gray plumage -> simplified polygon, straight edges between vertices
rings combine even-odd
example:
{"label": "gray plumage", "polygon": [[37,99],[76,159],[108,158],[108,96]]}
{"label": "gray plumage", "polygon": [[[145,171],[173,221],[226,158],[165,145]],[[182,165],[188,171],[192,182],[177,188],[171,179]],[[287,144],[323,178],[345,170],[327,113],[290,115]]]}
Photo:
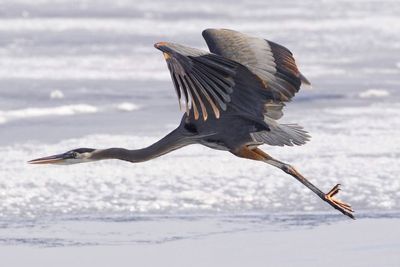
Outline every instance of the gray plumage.
{"label": "gray plumage", "polygon": [[[247,136],[252,140],[242,140],[241,145],[254,145],[265,144],[277,146],[306,144],[310,137],[301,127],[295,124],[288,124],[282,125],[275,121],[283,116],[282,110],[286,102],[290,101],[299,89],[302,81],[310,84],[298,70],[291,52],[284,47],[270,41],[250,36],[231,30],[224,30],[208,29],[203,31],[203,35],[212,53],[172,43],[159,43],[154,46],[166,54],[166,59],[179,100],[185,106],[187,121],[199,128],[199,124],[206,124],[208,128],[213,128],[214,119],[209,118],[211,113],[218,120],[217,124],[223,122],[226,128],[244,127],[250,120],[254,125],[248,125]],[[224,117],[230,118],[226,121]]]}
{"label": "gray plumage", "polygon": [[211,52],[188,47],[178,44],[162,42],[155,44],[155,47],[163,52],[179,102],[180,107],[184,106],[185,113],[178,127],[159,141],[145,148],[132,150],[121,148],[97,149],[82,148],[69,151],[65,153],[28,161],[33,164],[72,164],[107,159],[118,159],[135,163],[150,160],[190,144],[201,144],[214,149],[225,150],[239,157],[260,161],[278,168],[295,178],[330,205],[349,217],[354,218],[350,205],[333,198],[339,191],[339,185],[334,186],[326,195],[290,165],[275,159],[258,148],[262,144],[277,146],[304,145],[309,139],[309,135],[298,124],[281,124],[277,122],[283,115],[283,108],[299,90],[302,83],[309,84],[308,80],[299,72],[292,54],[288,49],[271,41],[224,29],[208,29],[202,32]]}

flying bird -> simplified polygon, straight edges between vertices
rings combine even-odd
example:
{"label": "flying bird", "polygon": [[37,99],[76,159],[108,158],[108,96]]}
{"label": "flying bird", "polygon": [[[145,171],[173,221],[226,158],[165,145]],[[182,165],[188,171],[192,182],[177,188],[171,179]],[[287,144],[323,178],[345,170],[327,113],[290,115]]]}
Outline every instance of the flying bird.
{"label": "flying bird", "polygon": [[159,141],[145,148],[133,150],[121,148],[98,149],[86,148],[74,149],[62,154],[30,160],[30,164],[71,164],[110,159],[117,159],[135,163],[150,160],[190,144],[200,144],[214,149],[227,151],[239,157],[264,162],[280,169],[295,178],[331,206],[349,217],[354,218],[351,206],[333,197],[340,191],[339,184],[335,185],[328,193],[324,193],[290,165],[274,158],[260,149],[259,145],[284,146],[303,145],[311,138],[302,127],[296,124],[284,124],[277,122],[282,116],[285,103],[289,102],[300,89],[301,84],[310,84],[298,69],[292,54],[287,48],[274,42],[228,29],[205,29],[202,34],[210,51],[205,51],[170,42],[160,42],[153,45],[164,54],[179,102],[179,106],[184,112],[180,125]]}

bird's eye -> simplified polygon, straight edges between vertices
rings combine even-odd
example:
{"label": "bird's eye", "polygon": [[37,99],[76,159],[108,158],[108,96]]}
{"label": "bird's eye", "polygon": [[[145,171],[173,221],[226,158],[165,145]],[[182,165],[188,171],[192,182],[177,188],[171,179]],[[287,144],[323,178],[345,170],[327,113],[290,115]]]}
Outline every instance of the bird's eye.
{"label": "bird's eye", "polygon": [[78,154],[77,152],[71,151],[68,153],[70,158],[77,158]]}

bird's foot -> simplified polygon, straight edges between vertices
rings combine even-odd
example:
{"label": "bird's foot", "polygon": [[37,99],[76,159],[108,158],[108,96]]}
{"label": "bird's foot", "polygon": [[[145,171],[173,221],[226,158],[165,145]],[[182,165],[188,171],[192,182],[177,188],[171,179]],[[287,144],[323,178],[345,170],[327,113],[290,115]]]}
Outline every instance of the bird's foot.
{"label": "bird's foot", "polygon": [[338,184],[332,188],[326,195],[325,193],[325,201],[327,202],[333,207],[349,217],[353,219],[355,219],[353,214],[354,210],[353,211],[350,205],[339,200],[333,198],[340,190],[340,184]]}

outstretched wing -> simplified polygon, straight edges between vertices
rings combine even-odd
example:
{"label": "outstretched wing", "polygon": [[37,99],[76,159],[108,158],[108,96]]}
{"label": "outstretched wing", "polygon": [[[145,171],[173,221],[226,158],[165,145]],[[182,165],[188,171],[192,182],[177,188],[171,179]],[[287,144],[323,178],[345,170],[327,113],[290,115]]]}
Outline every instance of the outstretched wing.
{"label": "outstretched wing", "polygon": [[[226,111],[227,116],[240,116],[245,119],[252,121],[257,125],[257,133],[266,133],[267,137],[252,135],[255,142],[264,142],[273,145],[288,145],[304,143],[304,138],[297,137],[299,131],[293,131],[293,133],[286,133],[285,129],[291,128],[292,126],[283,127],[272,120],[268,122],[265,118],[265,109],[266,105],[272,105],[281,99],[281,93],[266,89],[261,79],[252,72],[245,66],[237,62],[219,55],[210,53],[200,50],[172,43],[163,42],[155,44],[155,47],[163,52],[179,99],[181,104],[185,105],[187,115],[193,115],[195,120],[201,118],[205,121],[212,112],[218,120],[222,115],[222,112]],[[260,130],[267,130],[268,133]]]}
{"label": "outstretched wing", "polygon": [[155,47],[163,52],[164,54],[179,101],[181,108],[182,102],[185,107],[187,115],[192,109],[196,120],[197,120],[201,114],[205,121],[210,110],[214,113],[216,118],[220,118],[220,112],[227,110],[227,105],[231,100],[231,96],[235,82],[233,78],[235,75],[235,71],[238,64],[228,59],[200,50],[183,46],[178,44],[162,42],[155,44]]}
{"label": "outstretched wing", "polygon": [[280,45],[270,41],[250,36],[236,31],[225,29],[205,29],[202,34],[211,52],[233,60],[242,64],[260,78],[266,90],[270,90],[275,97],[275,101],[268,101],[265,107],[266,115],[274,119],[278,119],[283,115],[282,111],[285,102],[290,101],[293,96],[299,91],[301,83],[310,84],[306,78],[301,74],[297,67],[292,54],[288,49]]}

